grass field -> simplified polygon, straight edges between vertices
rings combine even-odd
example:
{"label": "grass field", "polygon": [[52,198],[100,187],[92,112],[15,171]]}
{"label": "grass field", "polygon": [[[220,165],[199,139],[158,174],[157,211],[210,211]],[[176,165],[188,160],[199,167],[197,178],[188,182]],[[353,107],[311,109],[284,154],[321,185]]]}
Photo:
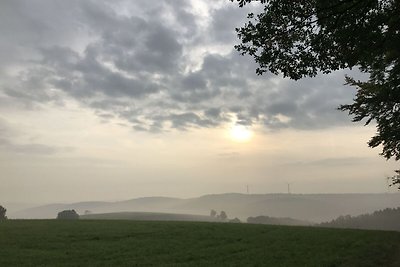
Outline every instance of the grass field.
{"label": "grass field", "polygon": [[81,220],[77,221],[38,220],[11,220],[0,222],[0,266],[332,266],[400,266],[400,233],[394,232],[332,229],[241,224],[214,223],[174,222],[103,221]]}

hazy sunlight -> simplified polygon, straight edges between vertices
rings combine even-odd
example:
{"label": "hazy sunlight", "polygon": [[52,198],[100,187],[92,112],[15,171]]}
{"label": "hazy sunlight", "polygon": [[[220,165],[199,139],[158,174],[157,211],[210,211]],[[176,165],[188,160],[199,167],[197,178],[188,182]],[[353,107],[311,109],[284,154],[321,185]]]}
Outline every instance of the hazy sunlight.
{"label": "hazy sunlight", "polygon": [[253,136],[253,132],[250,130],[248,126],[240,125],[234,125],[230,130],[230,135],[232,139],[233,140],[237,142],[247,142],[251,140]]}

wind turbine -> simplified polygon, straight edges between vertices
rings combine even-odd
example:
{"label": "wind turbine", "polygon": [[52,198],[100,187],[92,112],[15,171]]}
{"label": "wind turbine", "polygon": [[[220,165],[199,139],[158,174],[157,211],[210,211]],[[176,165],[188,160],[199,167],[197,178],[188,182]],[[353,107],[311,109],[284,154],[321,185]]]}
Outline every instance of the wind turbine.
{"label": "wind turbine", "polygon": [[291,183],[287,182],[287,194],[291,194],[291,190],[290,187]]}

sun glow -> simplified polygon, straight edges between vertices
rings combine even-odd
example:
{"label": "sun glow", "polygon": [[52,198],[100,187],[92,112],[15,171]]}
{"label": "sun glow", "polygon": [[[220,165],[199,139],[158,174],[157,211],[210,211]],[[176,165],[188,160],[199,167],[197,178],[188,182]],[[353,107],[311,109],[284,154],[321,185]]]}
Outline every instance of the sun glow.
{"label": "sun glow", "polygon": [[249,129],[249,127],[242,125],[234,125],[230,130],[230,136],[232,139],[233,140],[237,142],[246,142],[250,141],[253,136],[253,132]]}

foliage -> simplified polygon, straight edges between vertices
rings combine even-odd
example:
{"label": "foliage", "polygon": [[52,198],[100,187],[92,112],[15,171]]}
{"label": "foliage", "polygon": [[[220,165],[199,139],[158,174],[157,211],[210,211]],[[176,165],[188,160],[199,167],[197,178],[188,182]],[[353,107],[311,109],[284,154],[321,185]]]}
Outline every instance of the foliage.
{"label": "foliage", "polygon": [[[252,13],[247,17],[251,19],[244,27],[237,29],[239,37],[243,42],[235,47],[244,54],[248,54],[254,57],[259,66],[257,73],[261,74],[268,70],[276,74],[280,72],[286,77],[297,79],[307,76],[314,76],[320,71],[326,73],[343,68],[359,66],[365,71],[372,72],[373,78],[379,79],[381,74],[386,71],[390,74],[392,70],[384,68],[398,63],[399,51],[398,45],[399,39],[399,6],[397,1],[393,0],[380,1],[374,0],[313,0],[293,1],[265,0],[260,2],[265,4],[264,11],[256,16]],[[252,0],[238,0],[240,7]]]}
{"label": "foliage", "polygon": [[5,220],[7,219],[6,212],[7,211],[4,207],[0,205],[0,220]]}
{"label": "foliage", "polygon": [[389,160],[393,156],[396,160],[400,160],[400,87],[394,90],[386,84],[381,84],[370,82],[364,82],[356,81],[350,77],[346,77],[347,84],[359,87],[354,104],[348,105],[343,105],[339,108],[343,110],[348,110],[350,114],[354,114],[354,118],[353,121],[359,121],[367,117],[369,117],[365,124],[369,124],[373,120],[377,121],[378,134],[369,141],[369,146],[375,147],[383,143],[383,150],[382,155]]}
{"label": "foliage", "polygon": [[225,211],[221,211],[219,216],[217,217],[222,220],[226,220],[228,217]]}
{"label": "foliage", "polygon": [[176,222],[148,222],[79,220],[72,224],[62,220],[9,220],[0,224],[0,266],[364,266],[398,266],[395,261],[400,259],[400,233],[379,231],[347,230],[337,229],[240,224]]}
{"label": "foliage", "polygon": [[79,219],[79,217],[78,213],[74,210],[65,210],[63,211],[58,213],[57,218],[57,219],[64,220],[75,220]]}
{"label": "foliage", "polygon": [[393,183],[393,185],[398,184],[400,189],[400,170],[397,170],[395,171],[396,173],[397,174],[391,177],[389,177],[389,179],[391,178]]}
{"label": "foliage", "polygon": [[[240,53],[252,55],[259,66],[255,72],[262,74],[267,71],[297,80],[303,77],[316,75],[320,72],[327,73],[339,69],[357,67],[362,71],[370,75],[369,80],[365,82],[356,81],[350,77],[346,77],[347,84],[356,87],[358,91],[353,104],[340,106],[339,109],[353,115],[353,121],[360,121],[365,119],[367,124],[375,120],[377,124],[377,134],[369,142],[369,147],[383,146],[382,154],[386,159],[393,158],[400,160],[400,5],[398,0],[310,0],[294,1],[262,0],[258,1],[265,5],[263,12],[257,15],[252,13],[248,14],[249,21],[241,28],[236,29],[241,40],[241,44],[234,46]],[[240,7],[255,0],[236,0]],[[393,181],[400,186],[400,180]]]}
{"label": "foliage", "polygon": [[217,214],[217,211],[216,211],[212,209],[210,213],[210,216],[215,218],[219,220],[225,221],[229,218],[228,217],[225,211],[221,211],[220,214]]}

